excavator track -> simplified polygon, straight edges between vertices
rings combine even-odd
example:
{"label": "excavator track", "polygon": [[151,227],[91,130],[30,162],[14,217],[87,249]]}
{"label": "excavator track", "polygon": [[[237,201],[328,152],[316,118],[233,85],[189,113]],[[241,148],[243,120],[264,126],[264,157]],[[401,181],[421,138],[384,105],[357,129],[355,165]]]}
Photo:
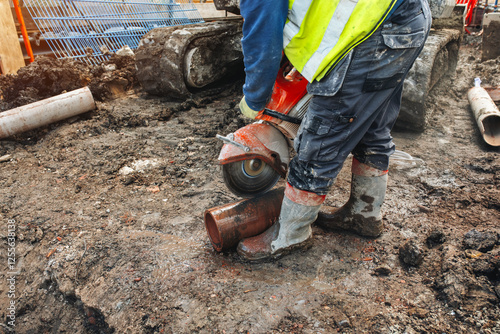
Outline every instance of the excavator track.
{"label": "excavator track", "polygon": [[421,53],[410,70],[406,79],[404,85],[401,109],[397,124],[398,128],[406,129],[414,131],[423,131],[430,120],[431,115],[430,109],[426,107],[427,98],[429,94],[439,81],[447,77],[454,75],[456,68],[461,37],[461,31],[454,29],[440,29],[438,30],[432,30]]}
{"label": "excavator track", "polygon": [[217,81],[230,73],[236,68],[242,67],[243,56],[241,51],[242,19],[223,20],[185,26],[156,28],[145,35],[136,51],[137,76],[144,90],[152,95],[182,98],[189,96],[195,91]]}

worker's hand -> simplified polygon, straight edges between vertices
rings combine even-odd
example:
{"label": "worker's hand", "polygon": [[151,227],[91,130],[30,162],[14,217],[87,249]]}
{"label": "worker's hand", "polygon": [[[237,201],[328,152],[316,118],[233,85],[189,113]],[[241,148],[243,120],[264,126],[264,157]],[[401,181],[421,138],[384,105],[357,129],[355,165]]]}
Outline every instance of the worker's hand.
{"label": "worker's hand", "polygon": [[239,107],[242,114],[247,117],[253,119],[258,115],[259,111],[256,111],[250,108],[247,103],[244,96],[240,102]]}

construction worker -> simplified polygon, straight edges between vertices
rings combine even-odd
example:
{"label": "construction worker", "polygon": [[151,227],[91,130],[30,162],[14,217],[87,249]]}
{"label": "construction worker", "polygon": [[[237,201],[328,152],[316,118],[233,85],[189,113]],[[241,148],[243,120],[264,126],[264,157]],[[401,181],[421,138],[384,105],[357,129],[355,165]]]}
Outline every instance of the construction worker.
{"label": "construction worker", "polygon": [[[296,154],[289,166],[286,189],[279,218],[273,226],[260,235],[242,240],[236,250],[246,260],[259,260],[279,257],[296,249],[303,249],[311,245],[311,224],[316,221],[318,225],[328,230],[344,229],[368,237],[377,237],[383,232],[383,224],[380,210],[386,192],[389,157],[395,150],[390,133],[399,113],[404,79],[421,50],[430,30],[431,14],[427,0],[273,0],[240,0],[240,8],[244,21],[242,42],[246,76],[240,108],[244,115],[253,118],[264,108],[272,92],[272,88],[279,68],[283,50],[292,65],[309,81],[308,92],[313,96],[294,143]],[[340,209],[325,207],[319,212],[325,197],[350,153],[353,153],[351,195],[347,203]]]}

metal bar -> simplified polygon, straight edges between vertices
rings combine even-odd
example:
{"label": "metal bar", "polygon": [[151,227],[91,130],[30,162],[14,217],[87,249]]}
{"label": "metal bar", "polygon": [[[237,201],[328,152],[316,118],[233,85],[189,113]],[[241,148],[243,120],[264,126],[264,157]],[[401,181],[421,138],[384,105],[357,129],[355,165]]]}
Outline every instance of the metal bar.
{"label": "metal bar", "polygon": [[30,58],[30,62],[34,62],[34,57],[33,53],[29,39],[24,20],[19,4],[18,0],[12,0],[13,2],[17,18],[20,25],[21,31],[23,38],[23,40],[26,50],[27,53]]}
{"label": "metal bar", "polygon": [[122,5],[123,4],[127,5],[131,4],[142,4],[140,5],[151,4],[161,6],[170,6],[173,4],[178,4],[176,3],[162,3],[142,2],[136,2],[128,1],[124,2],[120,1],[104,1],[86,0],[72,0],[72,2],[80,2],[95,3],[97,2],[101,4],[118,4]]}
{"label": "metal bar", "polygon": [[110,57],[101,50],[114,52],[126,45],[133,49],[137,47],[143,35],[155,27],[189,24],[203,21],[196,8],[190,0],[180,0],[176,2],[171,0],[66,0],[45,0],[42,4],[36,0],[25,0],[25,5],[42,35],[58,58],[73,57],[89,63],[96,64]]}
{"label": "metal bar", "polygon": [[[117,20],[117,16],[110,18],[104,18],[103,16],[114,16],[114,14],[110,14],[108,15],[101,15],[101,16],[95,15],[95,17],[89,16],[84,16],[67,18],[55,17],[38,17],[33,19],[36,20],[53,20],[57,21],[57,20],[61,21],[82,20],[88,21],[89,20],[104,20],[102,19],[111,20]],[[164,13],[172,13],[176,12],[183,13],[186,11],[181,10],[178,10],[174,11],[164,11]],[[139,19],[143,21],[146,20],[153,20],[157,21],[158,19],[159,18],[144,19],[146,18],[141,18]],[[139,14],[150,14],[159,13],[157,12],[146,12],[142,13]],[[124,13],[120,15],[138,15],[133,13],[127,14]]]}
{"label": "metal bar", "polygon": [[[64,37],[50,38],[46,38],[44,39],[48,41],[51,40],[88,40],[90,39],[86,36],[70,36],[68,37]],[[131,36],[130,34],[120,34],[122,35],[117,34],[109,35],[103,34],[97,37],[101,38],[105,38],[110,36],[115,37],[120,37],[125,38]],[[99,39],[97,38],[92,38],[95,39]]]}

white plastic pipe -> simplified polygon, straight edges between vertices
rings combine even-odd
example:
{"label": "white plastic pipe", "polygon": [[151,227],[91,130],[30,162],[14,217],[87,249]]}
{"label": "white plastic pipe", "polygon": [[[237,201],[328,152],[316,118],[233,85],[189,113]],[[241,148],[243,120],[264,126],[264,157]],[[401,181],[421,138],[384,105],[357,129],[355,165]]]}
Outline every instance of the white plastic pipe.
{"label": "white plastic pipe", "polygon": [[486,143],[493,146],[500,146],[500,111],[493,100],[484,88],[476,86],[470,89],[468,93],[468,99],[481,133]]}
{"label": "white plastic pipe", "polygon": [[95,109],[95,102],[89,88],[86,87],[76,90],[13,109],[0,113],[0,138],[4,138],[55,122],[86,112]]}

